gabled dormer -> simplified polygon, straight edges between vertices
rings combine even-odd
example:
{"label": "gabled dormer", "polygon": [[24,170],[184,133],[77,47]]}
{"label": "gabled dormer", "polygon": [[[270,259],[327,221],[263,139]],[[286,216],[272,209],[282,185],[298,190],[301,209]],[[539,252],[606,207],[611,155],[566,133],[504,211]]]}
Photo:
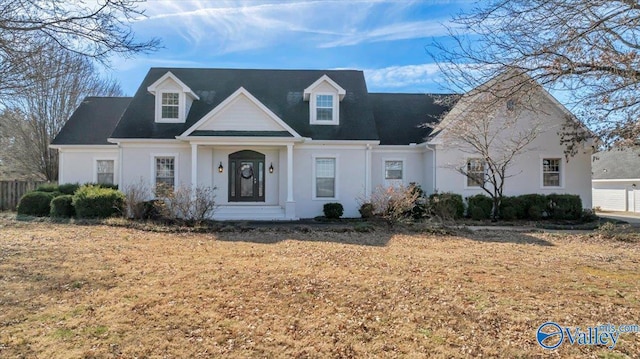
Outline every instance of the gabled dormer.
{"label": "gabled dormer", "polygon": [[310,124],[315,125],[339,125],[339,105],[346,95],[346,91],[334,81],[325,74],[319,79],[304,90],[304,100],[309,101],[310,111]]}
{"label": "gabled dormer", "polygon": [[169,71],[146,89],[155,96],[155,123],[184,123],[191,106],[194,100],[199,100],[199,97],[185,84],[176,76]]}

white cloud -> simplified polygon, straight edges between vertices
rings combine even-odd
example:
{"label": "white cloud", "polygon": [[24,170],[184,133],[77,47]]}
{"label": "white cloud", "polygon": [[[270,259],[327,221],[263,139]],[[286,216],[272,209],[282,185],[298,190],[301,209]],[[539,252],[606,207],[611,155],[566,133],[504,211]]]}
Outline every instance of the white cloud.
{"label": "white cloud", "polygon": [[398,66],[393,66],[377,69],[368,69],[364,70],[365,77],[370,90],[382,89],[407,88],[424,88],[428,87],[433,88],[433,84],[439,81],[441,73],[437,64],[433,63]]}
{"label": "white cloud", "polygon": [[252,2],[188,1],[151,1],[145,4],[148,17],[138,19],[136,26],[164,35],[178,34],[188,43],[194,46],[205,46],[212,52],[220,54],[250,50],[295,42],[307,46],[325,48],[356,45],[362,43],[388,41],[444,35],[445,31],[441,20],[427,20],[415,21],[409,20],[416,5],[410,2],[368,1],[303,1],[260,3]]}
{"label": "white cloud", "polygon": [[[375,28],[369,31],[361,30],[351,34],[347,34],[334,41],[322,45],[319,47],[332,47],[356,45],[362,43],[388,41],[409,39],[422,38],[447,35],[447,29],[443,24],[447,22],[444,20],[428,20],[426,21],[421,21],[397,23],[386,26]],[[452,26],[448,22],[447,26]]]}

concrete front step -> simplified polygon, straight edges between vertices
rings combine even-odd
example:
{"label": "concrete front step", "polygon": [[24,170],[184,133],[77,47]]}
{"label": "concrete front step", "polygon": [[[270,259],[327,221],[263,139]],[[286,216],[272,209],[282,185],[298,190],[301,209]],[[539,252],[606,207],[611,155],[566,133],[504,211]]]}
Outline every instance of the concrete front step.
{"label": "concrete front step", "polygon": [[235,205],[233,206],[221,206],[216,209],[213,218],[216,220],[263,220],[267,221],[272,220],[285,220],[285,210],[279,206],[262,206],[248,205],[244,206],[240,205]]}

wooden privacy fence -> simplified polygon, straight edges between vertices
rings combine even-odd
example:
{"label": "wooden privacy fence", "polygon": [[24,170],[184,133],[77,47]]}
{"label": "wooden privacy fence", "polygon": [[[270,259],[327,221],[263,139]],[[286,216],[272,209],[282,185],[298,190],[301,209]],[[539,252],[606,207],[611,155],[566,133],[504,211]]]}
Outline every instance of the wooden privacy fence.
{"label": "wooden privacy fence", "polygon": [[10,210],[14,211],[16,208],[20,198],[27,192],[35,189],[39,185],[46,182],[40,181],[0,181],[0,211]]}

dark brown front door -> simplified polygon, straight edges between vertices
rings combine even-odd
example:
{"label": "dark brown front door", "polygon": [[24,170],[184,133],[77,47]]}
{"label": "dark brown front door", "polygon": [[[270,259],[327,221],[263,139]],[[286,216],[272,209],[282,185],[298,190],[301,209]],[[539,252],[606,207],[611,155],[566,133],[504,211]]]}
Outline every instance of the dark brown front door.
{"label": "dark brown front door", "polygon": [[245,150],[229,154],[229,202],[265,202],[264,190],[265,168],[265,155],[254,151]]}

